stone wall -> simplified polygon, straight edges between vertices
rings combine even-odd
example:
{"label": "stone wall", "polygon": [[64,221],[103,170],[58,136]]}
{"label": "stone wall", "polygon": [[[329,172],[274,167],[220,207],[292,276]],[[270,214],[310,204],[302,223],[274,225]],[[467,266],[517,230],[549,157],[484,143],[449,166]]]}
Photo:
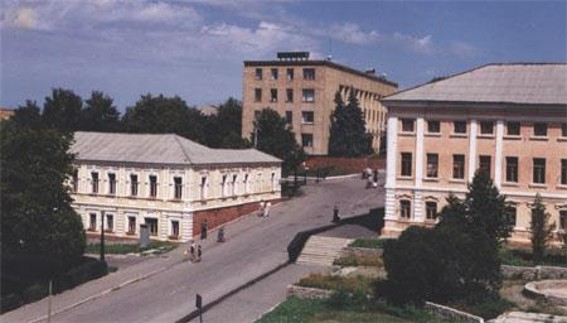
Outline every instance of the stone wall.
{"label": "stone wall", "polygon": [[294,285],[287,285],[287,297],[294,296],[301,299],[324,299],[329,298],[333,291],[323,289],[315,288],[305,287]]}
{"label": "stone wall", "polygon": [[514,279],[532,280],[547,279],[558,279],[567,278],[567,267],[542,266],[530,267],[515,266],[505,265],[501,265],[503,278]]}
{"label": "stone wall", "polygon": [[445,306],[429,302],[426,302],[424,308],[429,312],[437,316],[448,320],[452,322],[460,322],[483,323],[484,319],[480,317],[464,312]]}

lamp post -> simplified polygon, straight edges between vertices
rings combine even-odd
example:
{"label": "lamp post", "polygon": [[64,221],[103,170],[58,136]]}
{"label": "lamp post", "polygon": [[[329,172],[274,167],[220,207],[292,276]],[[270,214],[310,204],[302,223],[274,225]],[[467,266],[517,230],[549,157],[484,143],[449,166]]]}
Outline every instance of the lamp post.
{"label": "lamp post", "polygon": [[101,226],[100,245],[100,260],[101,262],[105,262],[105,239],[104,226],[105,210],[101,211]]}

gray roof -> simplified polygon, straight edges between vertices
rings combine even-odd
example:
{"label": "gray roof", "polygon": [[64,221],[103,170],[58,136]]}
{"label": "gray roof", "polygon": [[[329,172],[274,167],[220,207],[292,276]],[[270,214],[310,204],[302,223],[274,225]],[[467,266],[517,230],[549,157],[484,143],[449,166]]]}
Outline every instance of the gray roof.
{"label": "gray roof", "polygon": [[74,137],[75,141],[71,148],[71,152],[75,154],[77,160],[135,163],[168,164],[183,165],[226,164],[267,163],[281,163],[280,159],[254,149],[245,149],[241,150],[231,149],[212,149],[194,142],[183,137],[173,134],[137,134],[115,133],[83,132],[75,132]]}
{"label": "gray roof", "polygon": [[383,99],[385,104],[403,101],[452,102],[499,103],[506,103],[526,105],[538,104],[557,105],[567,105],[567,64],[543,63],[517,63],[515,64],[489,64],[472,70],[457,74],[436,82],[426,84],[398,92]]}

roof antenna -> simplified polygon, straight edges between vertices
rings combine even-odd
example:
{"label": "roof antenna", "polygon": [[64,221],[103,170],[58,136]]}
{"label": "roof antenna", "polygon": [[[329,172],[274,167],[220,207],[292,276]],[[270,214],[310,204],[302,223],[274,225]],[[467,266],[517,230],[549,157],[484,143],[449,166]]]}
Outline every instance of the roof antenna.
{"label": "roof antenna", "polygon": [[329,36],[328,43],[328,54],[326,59],[328,60],[326,61],[331,61],[332,59],[332,40]]}

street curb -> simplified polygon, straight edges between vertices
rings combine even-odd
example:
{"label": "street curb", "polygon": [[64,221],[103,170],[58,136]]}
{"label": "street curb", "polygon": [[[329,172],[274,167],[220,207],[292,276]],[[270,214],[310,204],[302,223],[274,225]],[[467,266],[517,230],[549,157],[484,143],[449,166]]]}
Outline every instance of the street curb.
{"label": "street curb", "polygon": [[[118,290],[126,286],[139,281],[144,280],[154,275],[162,272],[170,268],[172,266],[163,266],[163,267],[148,273],[126,281],[119,284],[118,285],[108,289],[96,294],[90,296],[84,299],[73,304],[69,305],[51,313],[52,317],[72,309],[81,305],[99,298],[116,290]],[[46,320],[48,315],[45,315],[40,317],[33,320],[29,321],[29,323],[34,323]]]}

